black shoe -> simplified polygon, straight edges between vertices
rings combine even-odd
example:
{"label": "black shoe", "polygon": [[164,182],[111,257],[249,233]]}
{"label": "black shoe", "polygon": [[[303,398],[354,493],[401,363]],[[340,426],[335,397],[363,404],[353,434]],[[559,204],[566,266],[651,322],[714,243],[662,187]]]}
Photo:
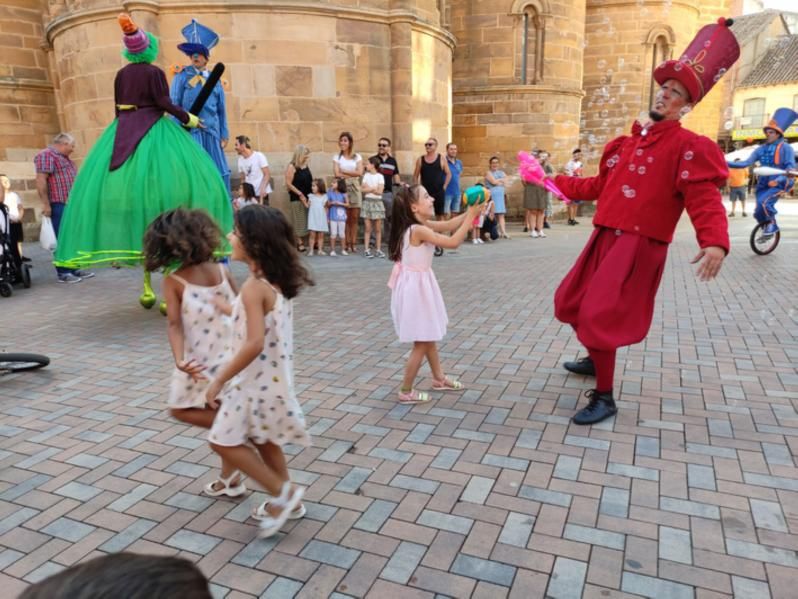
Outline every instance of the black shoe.
{"label": "black shoe", "polygon": [[528,227],[525,226],[523,229],[524,234],[525,233],[528,232]]}
{"label": "black shoe", "polygon": [[572,225],[578,225],[579,223],[580,222],[574,219],[572,222]]}
{"label": "black shoe", "polygon": [[543,228],[546,229],[550,229],[551,227],[551,226],[548,221],[544,221]]}
{"label": "black shoe", "polygon": [[31,259],[25,256],[22,256],[21,259],[21,261],[27,263],[31,262]]}
{"label": "black shoe", "polygon": [[584,395],[589,399],[588,405],[573,416],[571,420],[574,424],[581,425],[588,425],[600,422],[616,414],[617,408],[611,392],[599,393],[595,390],[587,390]]}
{"label": "black shoe", "polygon": [[585,357],[578,360],[565,362],[562,366],[570,372],[577,374],[589,376],[595,376],[595,369],[593,361],[590,357]]}

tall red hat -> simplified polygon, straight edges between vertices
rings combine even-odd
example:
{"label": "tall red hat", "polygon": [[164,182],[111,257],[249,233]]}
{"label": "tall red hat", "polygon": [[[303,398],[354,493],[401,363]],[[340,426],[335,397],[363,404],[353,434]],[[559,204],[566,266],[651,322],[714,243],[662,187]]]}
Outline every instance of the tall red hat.
{"label": "tall red hat", "polygon": [[720,18],[717,23],[702,27],[679,60],[669,60],[656,67],[653,74],[655,80],[661,85],[670,79],[675,79],[684,85],[690,94],[692,103],[698,103],[720,79],[739,57],[740,47],[734,35],[729,28],[733,23],[732,19]]}

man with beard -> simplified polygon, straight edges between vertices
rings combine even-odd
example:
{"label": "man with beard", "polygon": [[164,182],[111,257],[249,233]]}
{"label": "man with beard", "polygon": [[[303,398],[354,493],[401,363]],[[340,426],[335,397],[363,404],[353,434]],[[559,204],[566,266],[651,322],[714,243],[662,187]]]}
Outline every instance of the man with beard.
{"label": "man with beard", "polygon": [[719,190],[729,176],[724,157],[714,141],[682,128],[680,121],[707,93],[739,56],[739,46],[729,27],[733,21],[720,18],[719,23],[703,27],[680,59],[663,62],[652,73],[659,86],[647,124],[634,123],[630,135],[617,138],[606,146],[596,176],[584,178],[557,176],[554,180],[565,195],[574,200],[600,200],[593,221],[595,229],[577,261],[555,292],[555,317],[573,327],[580,342],[587,348],[589,357],[563,364],[568,371],[597,377],[595,388],[584,393],[590,402],[572,418],[575,424],[594,424],[614,415],[617,410],[613,396],[613,380],[617,348],[639,342],[647,336],[653,315],[655,298],[664,268],[668,247],[682,212],[686,209],[695,229],[700,250],[691,263],[700,263],[696,275],[704,282],[716,277],[729,250],[728,223]]}

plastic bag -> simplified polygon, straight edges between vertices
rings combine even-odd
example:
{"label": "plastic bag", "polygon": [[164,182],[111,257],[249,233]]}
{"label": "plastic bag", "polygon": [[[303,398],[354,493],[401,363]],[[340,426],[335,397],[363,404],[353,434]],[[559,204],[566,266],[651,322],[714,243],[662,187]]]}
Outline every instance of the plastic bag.
{"label": "plastic bag", "polygon": [[52,223],[51,218],[43,215],[39,243],[45,250],[54,251],[57,245],[57,238]]}

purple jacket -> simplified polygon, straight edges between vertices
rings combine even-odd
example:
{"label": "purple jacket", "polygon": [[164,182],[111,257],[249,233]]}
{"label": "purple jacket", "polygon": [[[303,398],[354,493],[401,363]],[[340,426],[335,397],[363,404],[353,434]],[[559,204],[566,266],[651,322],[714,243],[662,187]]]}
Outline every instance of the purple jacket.
{"label": "purple jacket", "polygon": [[[163,71],[159,68],[150,64],[138,63],[127,65],[117,72],[114,85],[115,95],[116,114],[118,121],[110,167],[111,171],[117,169],[133,154],[142,138],[166,111],[185,124],[189,119],[188,113],[171,102],[168,84]],[[119,105],[135,105],[136,109],[120,110]]]}

